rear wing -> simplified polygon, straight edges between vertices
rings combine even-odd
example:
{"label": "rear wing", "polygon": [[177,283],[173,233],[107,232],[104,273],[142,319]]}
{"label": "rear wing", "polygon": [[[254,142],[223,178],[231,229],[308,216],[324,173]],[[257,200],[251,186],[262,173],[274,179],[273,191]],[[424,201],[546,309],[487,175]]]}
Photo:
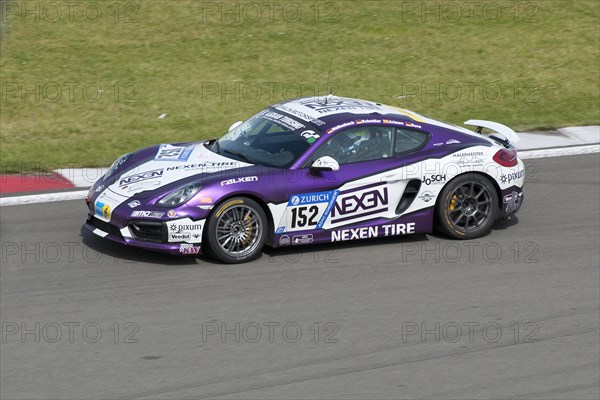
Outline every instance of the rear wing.
{"label": "rear wing", "polygon": [[477,126],[476,133],[482,133],[483,128],[487,128],[496,132],[503,136],[503,138],[507,140],[512,143],[517,143],[520,139],[518,135],[510,128],[502,124],[495,122],[483,120],[476,120],[472,119],[464,122],[465,125],[473,126]]}

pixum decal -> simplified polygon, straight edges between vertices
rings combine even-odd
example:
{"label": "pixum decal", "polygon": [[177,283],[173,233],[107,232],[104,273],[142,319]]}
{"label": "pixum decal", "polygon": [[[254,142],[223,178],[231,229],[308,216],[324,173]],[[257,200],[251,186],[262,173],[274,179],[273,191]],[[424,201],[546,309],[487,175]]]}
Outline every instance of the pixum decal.
{"label": "pixum decal", "polygon": [[510,184],[512,182],[521,179],[523,176],[524,178],[525,170],[523,170],[516,172],[507,174],[503,174],[500,176],[500,180],[503,184],[506,183]]}
{"label": "pixum decal", "polygon": [[205,220],[194,221],[189,218],[180,219],[166,222],[169,236],[169,242],[178,242],[183,241],[191,243],[200,243],[202,239],[202,233]]}

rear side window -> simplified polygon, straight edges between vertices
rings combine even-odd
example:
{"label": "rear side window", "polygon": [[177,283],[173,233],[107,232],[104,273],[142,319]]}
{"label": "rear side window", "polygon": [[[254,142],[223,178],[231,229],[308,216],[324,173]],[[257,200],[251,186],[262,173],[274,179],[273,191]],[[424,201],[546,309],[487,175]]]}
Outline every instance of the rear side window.
{"label": "rear side window", "polygon": [[340,165],[353,163],[370,161],[382,159],[390,157],[391,147],[391,140],[393,132],[393,127],[385,126],[365,126],[363,127],[351,128],[338,133],[322,144],[312,156],[307,164],[310,165],[317,159],[323,156],[329,156],[334,158]]}
{"label": "rear side window", "polygon": [[429,138],[429,134],[424,132],[416,131],[405,129],[396,128],[395,134],[394,155],[400,155],[412,152],[424,146],[427,142]]}

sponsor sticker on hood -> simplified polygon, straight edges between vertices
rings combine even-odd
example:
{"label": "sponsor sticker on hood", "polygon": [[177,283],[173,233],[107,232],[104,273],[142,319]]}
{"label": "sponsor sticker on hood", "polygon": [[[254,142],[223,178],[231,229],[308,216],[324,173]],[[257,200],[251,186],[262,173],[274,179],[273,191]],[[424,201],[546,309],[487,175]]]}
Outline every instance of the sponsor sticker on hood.
{"label": "sponsor sticker on hood", "polygon": [[154,159],[158,161],[165,161],[186,162],[190,156],[194,149],[194,147],[185,147],[173,146],[169,144],[161,144],[157,153]]}
{"label": "sponsor sticker on hood", "polygon": [[[219,173],[226,170],[245,167],[251,164],[232,159],[215,153],[201,145],[187,147],[167,145],[161,145],[153,159],[144,163],[135,165],[108,188],[113,192],[128,197],[144,191],[153,190],[177,181],[200,174]],[[114,209],[117,205],[111,204]]]}

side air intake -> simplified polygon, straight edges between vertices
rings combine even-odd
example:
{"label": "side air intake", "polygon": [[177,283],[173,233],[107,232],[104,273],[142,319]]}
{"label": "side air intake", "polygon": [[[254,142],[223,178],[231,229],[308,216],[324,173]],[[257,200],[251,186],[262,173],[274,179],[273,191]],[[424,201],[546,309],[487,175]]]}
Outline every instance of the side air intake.
{"label": "side air intake", "polygon": [[416,197],[420,189],[421,181],[417,179],[409,181],[405,189],[403,196],[402,196],[396,209],[396,214],[401,214],[407,210],[410,206]]}

